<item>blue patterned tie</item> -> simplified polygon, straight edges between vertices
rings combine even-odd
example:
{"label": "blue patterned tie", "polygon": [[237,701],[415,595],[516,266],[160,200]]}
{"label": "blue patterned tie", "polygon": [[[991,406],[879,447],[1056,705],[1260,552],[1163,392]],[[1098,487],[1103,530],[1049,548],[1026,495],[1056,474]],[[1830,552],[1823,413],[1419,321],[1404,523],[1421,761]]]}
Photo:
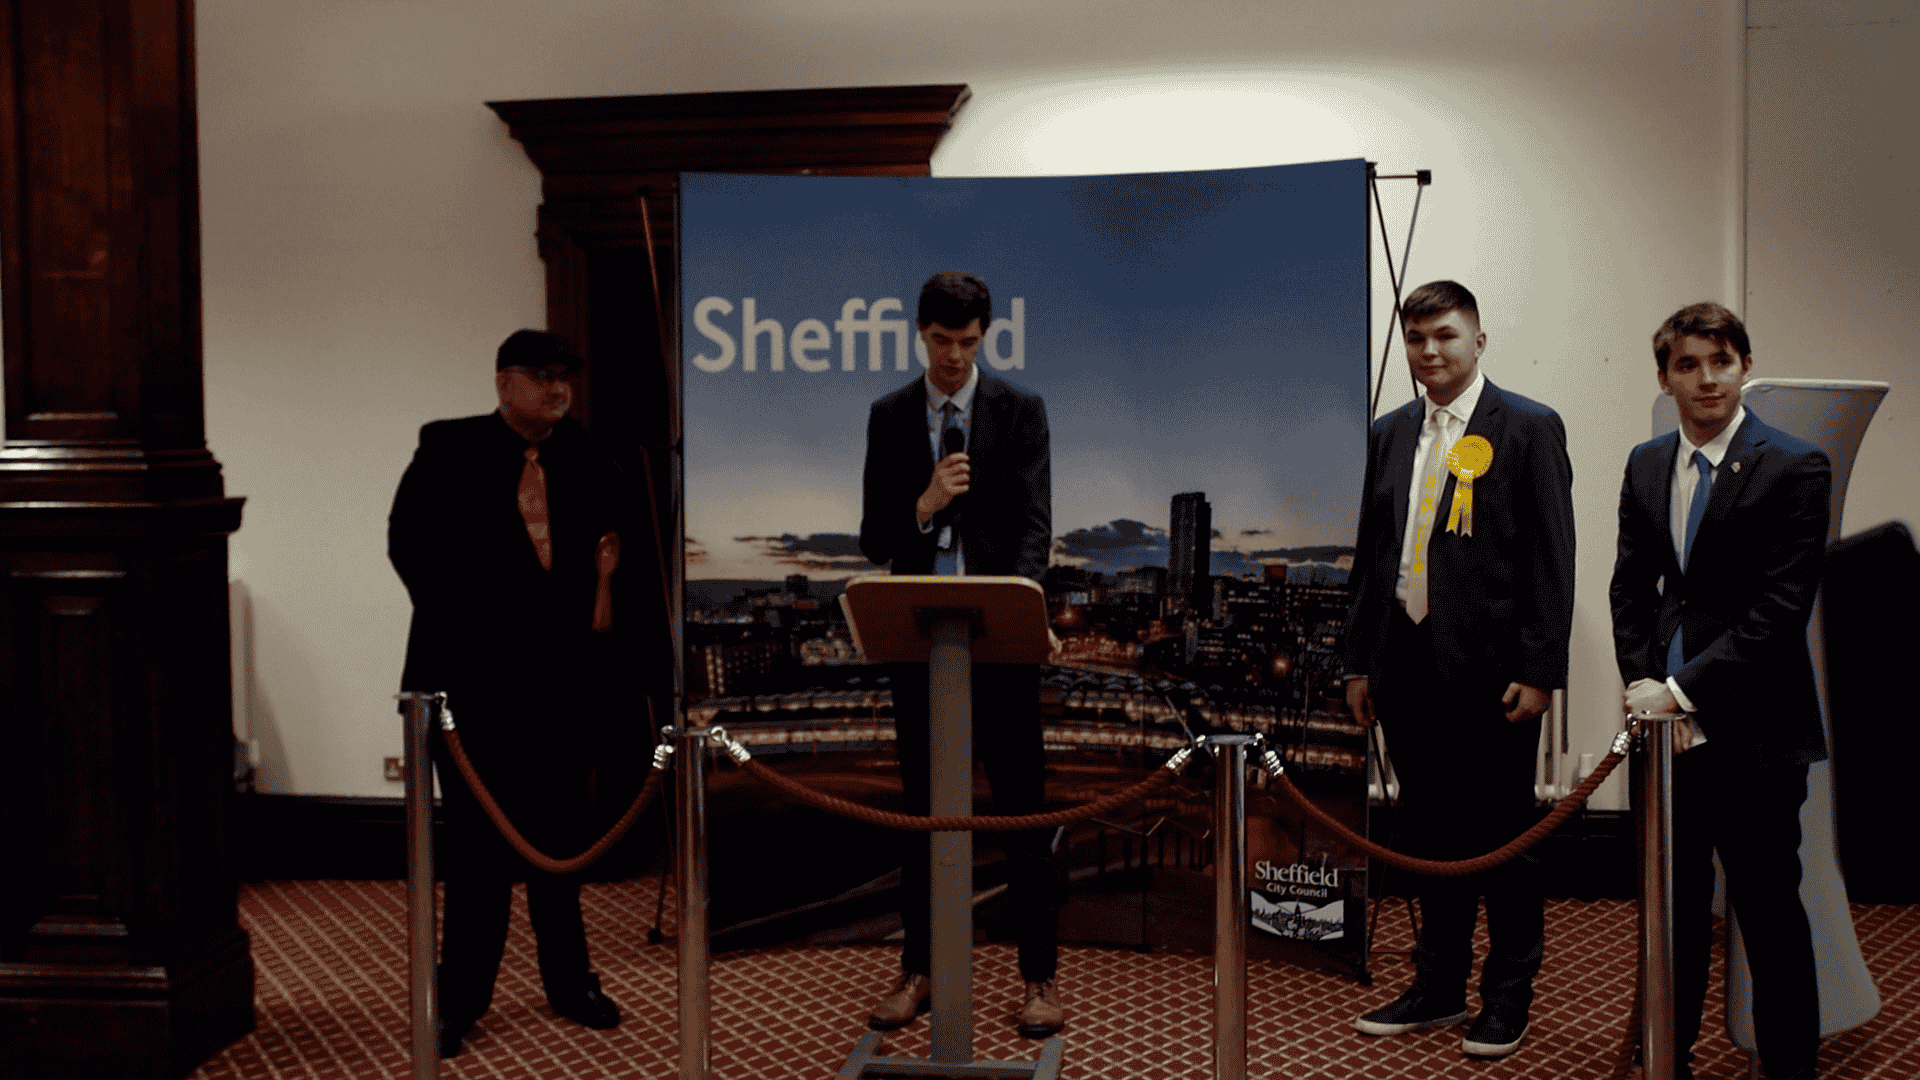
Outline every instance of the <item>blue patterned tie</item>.
{"label": "blue patterned tie", "polygon": [[[1712,484],[1712,466],[1702,452],[1696,450],[1691,460],[1699,475],[1688,509],[1681,558],[1681,567],[1684,573],[1698,528],[1703,519]],[[1682,630],[1677,626],[1670,645],[1667,660],[1667,671],[1670,677],[1683,666]]]}
{"label": "blue patterned tie", "polygon": [[[959,574],[959,536],[951,531],[956,527],[949,524],[941,529],[948,541],[946,545],[936,549],[934,573],[938,575],[951,576]],[[943,448],[947,445],[946,429],[959,429],[958,407],[950,400],[942,406],[943,418],[941,444]],[[965,437],[963,429],[960,442],[964,446]],[[945,457],[944,449],[939,456]]]}

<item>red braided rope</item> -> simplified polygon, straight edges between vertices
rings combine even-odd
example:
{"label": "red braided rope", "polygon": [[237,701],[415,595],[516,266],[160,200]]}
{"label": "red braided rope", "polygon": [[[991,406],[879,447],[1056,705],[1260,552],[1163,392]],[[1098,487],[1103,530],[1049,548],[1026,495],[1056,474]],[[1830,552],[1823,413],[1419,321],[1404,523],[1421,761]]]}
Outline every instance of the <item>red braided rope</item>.
{"label": "red braided rope", "polygon": [[538,869],[551,874],[569,874],[583,869],[598,860],[634,825],[659,792],[667,771],[662,766],[652,769],[633,803],[609,831],[580,854],[568,859],[555,859],[538,851],[513,826],[472,766],[456,730],[447,728],[442,734],[458,771],[494,825],[517,853]]}
{"label": "red braided rope", "polygon": [[1454,861],[1429,860],[1397,853],[1358,834],[1314,804],[1282,773],[1276,777],[1278,789],[1316,821],[1347,843],[1396,867],[1429,876],[1462,876],[1479,872],[1501,865],[1529,848],[1555,829],[1583,804],[1625,757],[1614,751],[1608,754],[1590,775],[1535,825],[1499,849],[1476,858]]}

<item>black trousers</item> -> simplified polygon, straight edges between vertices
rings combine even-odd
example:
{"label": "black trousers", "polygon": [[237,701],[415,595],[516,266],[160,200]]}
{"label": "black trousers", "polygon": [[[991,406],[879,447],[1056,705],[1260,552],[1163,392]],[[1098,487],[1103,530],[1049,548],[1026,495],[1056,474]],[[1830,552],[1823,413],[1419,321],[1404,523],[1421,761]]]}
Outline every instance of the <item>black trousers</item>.
{"label": "black trousers", "polygon": [[[991,787],[993,813],[1002,816],[1036,813],[1044,809],[1045,753],[1038,712],[1038,666],[976,663],[972,678],[974,757],[984,768]],[[1053,979],[1056,973],[1059,888],[1050,848],[1051,829],[996,834],[1010,862],[1009,903],[1014,911],[1020,968],[1024,981],[1039,982]],[[930,812],[928,668],[924,665],[895,665],[890,673],[897,735],[897,750],[907,813],[924,815]],[[909,974],[930,975],[930,833],[902,832],[903,968]]]}
{"label": "black trousers", "polygon": [[[452,762],[436,730],[434,751],[444,817],[444,913],[438,984],[440,1012],[450,1026],[470,1025],[488,1010],[508,934],[512,883],[525,879],[542,981],[550,1004],[572,1003],[593,986],[581,909],[579,875],[557,876],[538,871],[511,851]],[[561,769],[556,761],[532,761],[513,769],[499,754],[482,755],[471,746],[475,768],[515,825],[540,850],[556,857],[570,857],[585,846],[579,838],[588,816],[585,773],[577,767]]]}
{"label": "black trousers", "polygon": [[1742,929],[1752,980],[1754,1026],[1758,1051],[1768,1076],[1777,1080],[1811,1079],[1819,1044],[1819,1002],[1810,925],[1799,893],[1802,871],[1798,853],[1801,837],[1799,814],[1807,789],[1806,765],[1740,766],[1712,741],[1676,756],[1673,769],[1675,1038],[1688,1064],[1702,1023],[1712,944],[1713,853],[1717,848],[1726,878],[1727,900]]}
{"label": "black trousers", "polygon": [[[1500,847],[1530,826],[1535,812],[1534,763],[1541,721],[1508,723],[1501,698],[1509,680],[1490,673],[1446,679],[1435,664],[1430,620],[1418,625],[1396,608],[1380,672],[1370,688],[1400,786],[1400,845],[1410,854],[1447,861],[1475,857]],[[1479,981],[1482,1002],[1529,1007],[1544,952],[1544,906],[1538,858],[1528,852],[1493,870],[1463,877],[1422,877],[1418,886],[1422,923],[1416,956],[1418,986],[1435,997],[1463,1002],[1474,956],[1472,942],[1481,896],[1485,896],[1490,950]]]}

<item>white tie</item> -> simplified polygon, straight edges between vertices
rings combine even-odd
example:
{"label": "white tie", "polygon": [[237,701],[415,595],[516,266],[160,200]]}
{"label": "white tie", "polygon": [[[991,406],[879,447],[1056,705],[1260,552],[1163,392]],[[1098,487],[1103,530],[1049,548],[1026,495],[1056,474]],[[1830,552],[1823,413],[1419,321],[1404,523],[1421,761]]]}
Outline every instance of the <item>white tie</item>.
{"label": "white tie", "polygon": [[1432,435],[1427,466],[1422,481],[1415,525],[1413,554],[1408,574],[1406,608],[1409,618],[1417,625],[1429,614],[1428,579],[1428,551],[1446,470],[1447,445],[1445,417],[1449,414],[1436,408],[1429,419]]}

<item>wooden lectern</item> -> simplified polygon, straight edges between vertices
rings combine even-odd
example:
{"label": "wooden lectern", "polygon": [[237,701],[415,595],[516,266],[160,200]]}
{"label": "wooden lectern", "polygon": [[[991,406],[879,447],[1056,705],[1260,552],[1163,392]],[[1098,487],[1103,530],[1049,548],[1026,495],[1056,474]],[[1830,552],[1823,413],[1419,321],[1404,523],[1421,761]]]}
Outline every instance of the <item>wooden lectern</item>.
{"label": "wooden lectern", "polygon": [[[973,662],[1037,664],[1046,660],[1052,644],[1042,589],[1029,578],[875,575],[852,580],[841,599],[857,644],[870,662],[927,663],[930,686],[929,728],[931,813],[936,817],[972,815],[971,667]],[[1056,1080],[1065,1047],[1061,1038],[1048,1038],[1037,1062],[974,1062],[971,987],[973,837],[969,831],[931,833],[931,944],[932,1058],[922,1059],[879,1056],[881,1033],[862,1035],[838,1080],[878,1077],[1021,1078]]]}

